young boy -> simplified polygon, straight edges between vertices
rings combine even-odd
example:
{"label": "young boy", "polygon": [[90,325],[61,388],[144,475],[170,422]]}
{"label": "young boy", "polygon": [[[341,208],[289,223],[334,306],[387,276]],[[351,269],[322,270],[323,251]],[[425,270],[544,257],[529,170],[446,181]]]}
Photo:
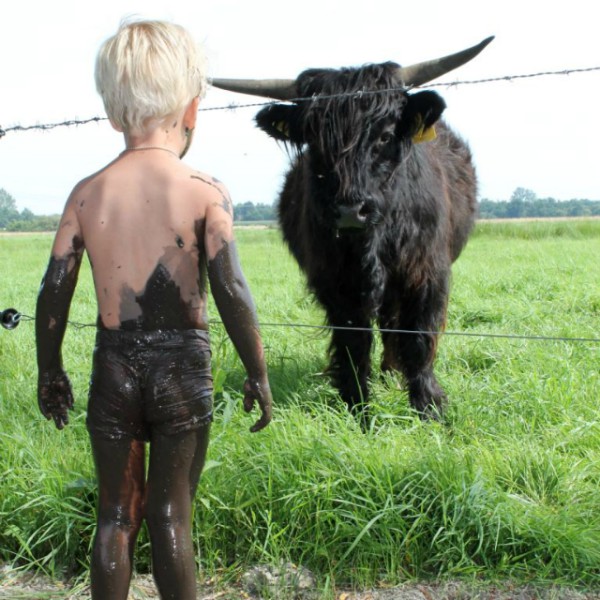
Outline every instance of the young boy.
{"label": "young boy", "polygon": [[[91,263],[98,306],[97,335],[90,386],[87,420],[99,486],[98,521],[91,562],[92,599],[127,599],[135,541],[144,517],[148,526],[152,543],[153,572],[161,597],[182,600],[196,598],[195,563],[191,532],[192,503],[207,449],[212,412],[212,387],[207,310],[207,280],[222,320],[247,372],[243,404],[248,413],[256,400],[263,414],[250,431],[262,430],[271,420],[271,394],[254,305],[238,260],[232,226],[232,204],[225,186],[215,179],[185,166],[180,160],[191,144],[199,103],[206,86],[202,53],[184,29],[162,21],[126,22],[100,49],[96,65],[96,84],[113,127],[124,135],[125,149],[113,162],[78,184],[67,201],[38,298],[36,317],[39,407],[62,430],[73,404],[70,382],[62,367],[61,346],[84,249]],[[151,448],[147,477],[144,464],[145,441]]]}

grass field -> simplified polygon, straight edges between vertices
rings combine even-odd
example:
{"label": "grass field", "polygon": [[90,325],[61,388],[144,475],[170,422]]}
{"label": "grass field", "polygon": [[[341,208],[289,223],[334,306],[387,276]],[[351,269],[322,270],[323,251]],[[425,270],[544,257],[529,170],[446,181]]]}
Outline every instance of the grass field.
{"label": "grass field", "polygon": [[[600,342],[528,338],[600,338],[600,221],[481,224],[455,267],[446,336],[441,341],[436,371],[451,400],[445,423],[422,423],[410,409],[396,381],[375,374],[373,382],[373,419],[370,431],[363,435],[322,375],[328,336],[317,329],[294,326],[323,324],[323,315],[306,293],[302,277],[274,229],[239,231],[238,242],[243,265],[258,307],[276,405],[273,424],[263,432],[251,436],[247,431],[255,418],[242,412],[239,392],[245,374],[212,308],[212,334],[217,413],[208,460],[196,499],[195,536],[199,564],[205,573],[234,578],[248,565],[289,561],[313,570],[325,598],[336,585],[392,585],[405,580],[463,580],[555,583],[600,590]],[[69,327],[62,355],[75,389],[76,405],[69,427],[61,433],[39,415],[35,397],[36,374],[33,322],[25,320],[13,331],[0,330],[0,560],[44,570],[52,575],[85,575],[94,528],[95,487],[84,419],[94,328]],[[33,316],[39,282],[47,261],[51,236],[0,236],[0,309],[12,307]],[[69,318],[85,325],[95,321],[95,304],[88,265],[84,267]],[[144,532],[138,545],[138,570],[149,566],[148,539]],[[511,334],[515,338],[489,337],[485,334]]]}

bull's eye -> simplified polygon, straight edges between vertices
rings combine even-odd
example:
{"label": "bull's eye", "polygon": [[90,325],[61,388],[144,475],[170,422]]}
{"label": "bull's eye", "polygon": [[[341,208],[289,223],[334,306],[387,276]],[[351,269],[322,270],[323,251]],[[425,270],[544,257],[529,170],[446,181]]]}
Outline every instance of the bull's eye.
{"label": "bull's eye", "polygon": [[381,145],[388,145],[392,143],[393,142],[395,138],[393,133],[389,131],[386,131],[381,134],[380,139],[379,141]]}
{"label": "bull's eye", "polygon": [[325,178],[325,175],[321,173],[317,173],[316,176],[317,179],[322,180]]}

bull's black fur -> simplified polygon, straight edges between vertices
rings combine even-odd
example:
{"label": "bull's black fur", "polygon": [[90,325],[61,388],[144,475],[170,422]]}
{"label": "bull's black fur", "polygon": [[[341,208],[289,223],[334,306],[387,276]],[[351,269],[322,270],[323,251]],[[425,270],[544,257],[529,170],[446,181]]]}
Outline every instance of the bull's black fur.
{"label": "bull's black fur", "polygon": [[[285,141],[296,150],[280,196],[278,214],[284,238],[307,278],[309,287],[325,310],[329,326],[369,329],[375,321],[381,329],[435,332],[444,328],[448,296],[451,264],[463,249],[474,222],[476,210],[476,178],[468,146],[443,123],[437,122],[437,140],[415,144],[412,137],[423,125],[426,129],[438,120],[446,105],[440,96],[430,91],[411,94],[398,88],[392,74],[398,65],[387,63],[353,69],[304,71],[296,81],[300,98],[314,98],[289,105],[271,105],[260,111],[256,118],[258,126],[277,139]],[[443,408],[445,396],[432,371],[438,337],[433,333],[404,334],[383,332],[382,370],[400,370],[405,376],[411,405],[423,415],[435,414]],[[330,346],[330,371],[335,387],[352,410],[362,409],[367,401],[372,333],[334,328]]]}

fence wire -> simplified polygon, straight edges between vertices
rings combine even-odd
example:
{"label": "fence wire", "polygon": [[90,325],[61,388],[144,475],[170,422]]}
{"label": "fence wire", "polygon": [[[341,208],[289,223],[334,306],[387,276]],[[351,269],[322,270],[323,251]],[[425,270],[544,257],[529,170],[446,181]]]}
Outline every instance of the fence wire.
{"label": "fence wire", "polygon": [[[275,328],[308,329],[326,331],[338,330],[360,332],[404,334],[405,335],[427,335],[465,337],[536,341],[555,342],[591,343],[600,343],[600,338],[529,335],[525,334],[486,333],[478,332],[440,331],[412,330],[381,328],[322,325],[298,323],[259,322],[259,328]],[[97,327],[96,323],[83,323],[68,321],[69,325],[76,329]],[[35,321],[35,317],[18,313],[17,322]],[[221,321],[209,318],[209,325],[224,325]]]}
{"label": "fence wire", "polygon": [[[566,76],[574,74],[580,74],[600,71],[600,66],[593,67],[566,69],[554,71],[547,71],[525,74],[509,75],[471,80],[460,80],[452,82],[438,83],[430,83],[421,87],[444,87],[449,88],[467,85],[477,85],[500,82],[507,82],[551,76]],[[3,129],[0,125],[0,139],[8,133],[21,132],[35,130],[47,131],[60,127],[82,126],[91,123],[98,123],[109,119],[98,116],[84,119],[71,119],[59,122],[28,125],[17,124]],[[199,108],[199,112],[234,110],[249,108],[258,108],[270,105],[272,101],[266,102],[262,101],[253,103],[233,103],[223,106]],[[405,88],[398,87],[379,90],[364,90],[358,93],[354,92],[350,94],[338,94],[334,96],[317,96],[322,99],[352,95],[358,98],[368,94],[378,94],[405,91]],[[316,97],[301,97],[290,100],[290,102],[312,101]]]}

